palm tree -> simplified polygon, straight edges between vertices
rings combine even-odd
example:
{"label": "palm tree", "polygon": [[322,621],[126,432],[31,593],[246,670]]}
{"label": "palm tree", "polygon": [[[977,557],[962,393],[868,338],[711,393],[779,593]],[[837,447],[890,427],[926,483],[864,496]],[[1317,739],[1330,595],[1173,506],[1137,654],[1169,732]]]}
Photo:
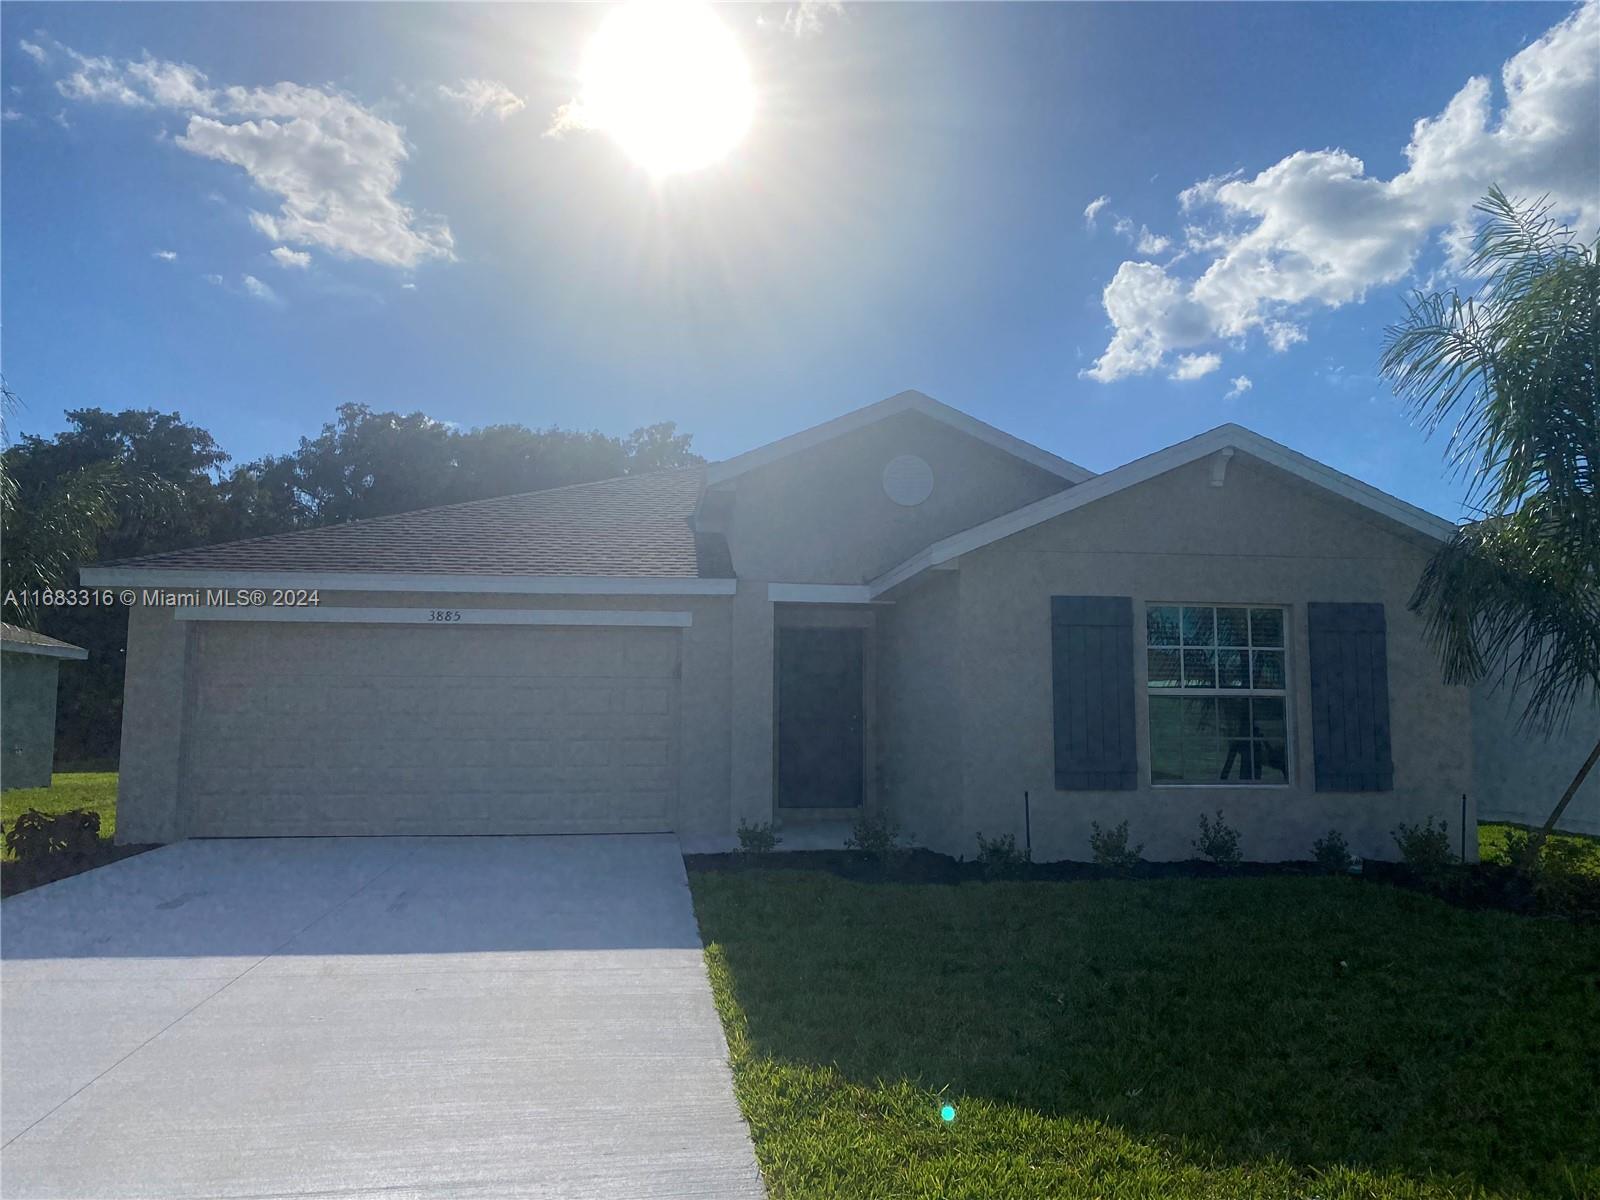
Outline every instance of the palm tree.
{"label": "palm tree", "polygon": [[[1446,681],[1506,688],[1523,701],[1522,728],[1547,735],[1566,726],[1576,713],[1600,716],[1600,509],[1593,472],[1600,453],[1600,395],[1596,377],[1597,302],[1600,298],[1600,242],[1587,245],[1551,217],[1548,203],[1517,204],[1495,187],[1476,208],[1484,217],[1465,270],[1482,285],[1465,299],[1456,289],[1412,298],[1405,321],[1387,330],[1380,369],[1430,434],[1450,422],[1448,461],[1468,482],[1467,503],[1481,515],[1462,524],[1428,564],[1411,601],[1442,661]],[[1528,848],[1535,856],[1600,757],[1599,739]]]}

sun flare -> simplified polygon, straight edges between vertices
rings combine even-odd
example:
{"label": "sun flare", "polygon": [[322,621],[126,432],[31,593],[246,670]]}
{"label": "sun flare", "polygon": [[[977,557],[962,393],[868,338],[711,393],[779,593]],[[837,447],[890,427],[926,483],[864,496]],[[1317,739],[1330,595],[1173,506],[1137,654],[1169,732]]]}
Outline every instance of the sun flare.
{"label": "sun flare", "polygon": [[586,49],[582,70],[582,111],[585,124],[609,134],[632,160],[657,177],[699,169],[723,158],[744,137],[753,116],[754,98],[746,61],[734,37],[705,4],[643,1],[620,6],[606,18]]}

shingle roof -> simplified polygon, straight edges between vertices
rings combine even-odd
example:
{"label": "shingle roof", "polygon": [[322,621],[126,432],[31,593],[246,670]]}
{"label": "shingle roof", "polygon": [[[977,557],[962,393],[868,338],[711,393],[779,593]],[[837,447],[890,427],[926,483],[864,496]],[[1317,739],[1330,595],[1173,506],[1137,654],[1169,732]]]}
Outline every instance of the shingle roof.
{"label": "shingle roof", "polygon": [[101,564],[107,566],[184,570],[336,571],[496,575],[715,578],[728,576],[726,549],[714,535],[696,534],[690,523],[704,485],[705,467],[696,466],[440,507]]}
{"label": "shingle roof", "polygon": [[25,653],[38,653],[58,657],[87,658],[87,651],[76,645],[18,626],[7,623],[0,623],[0,645],[7,650]]}

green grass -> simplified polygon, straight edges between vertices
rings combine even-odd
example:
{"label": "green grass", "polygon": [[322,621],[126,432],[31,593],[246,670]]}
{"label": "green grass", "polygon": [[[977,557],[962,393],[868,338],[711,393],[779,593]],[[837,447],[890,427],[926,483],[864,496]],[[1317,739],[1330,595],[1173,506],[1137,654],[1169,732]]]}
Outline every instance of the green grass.
{"label": "green grass", "polygon": [[[1564,851],[1560,856],[1563,864],[1584,874],[1600,878],[1600,838],[1577,834],[1554,833],[1548,841],[1552,847],[1560,846]],[[1513,830],[1521,829],[1526,831],[1528,827],[1500,823],[1496,824],[1483,823],[1479,825],[1480,856],[1484,862],[1509,863],[1506,847],[1507,836]]]}
{"label": "green grass", "polygon": [[[894,1198],[1179,1197],[1435,1198],[1479,1196],[1600,1196],[1600,937],[1594,927],[1452,908],[1423,895],[1352,879],[1278,878],[940,886],[862,885],[814,872],[690,875],[716,998],[728,1036],[738,1093],[773,1200]],[[958,1109],[949,1126],[938,1115],[944,1102]]]}
{"label": "green grass", "polygon": [[53,775],[51,788],[11,789],[0,793],[0,818],[7,827],[22,813],[32,807],[52,814],[80,807],[100,813],[102,838],[110,839],[115,833],[116,797],[118,776],[116,772],[58,773]]}

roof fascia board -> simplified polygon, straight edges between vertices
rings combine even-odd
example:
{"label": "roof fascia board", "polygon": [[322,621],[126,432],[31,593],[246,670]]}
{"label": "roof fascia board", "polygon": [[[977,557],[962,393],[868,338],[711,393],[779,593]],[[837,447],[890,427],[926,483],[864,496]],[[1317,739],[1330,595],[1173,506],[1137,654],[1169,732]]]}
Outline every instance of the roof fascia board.
{"label": "roof fascia board", "polygon": [[80,647],[66,646],[50,646],[0,639],[0,650],[5,653],[30,655],[68,660],[82,661],[87,659],[89,655],[88,650]]}
{"label": "roof fascia board", "polygon": [[773,582],[768,584],[768,601],[775,602],[838,604],[863,604],[873,602],[869,585],[817,584]]}
{"label": "roof fascia board", "polygon": [[288,587],[317,590],[440,593],[620,595],[733,595],[738,580],[659,577],[509,576],[418,573],[169,569],[146,567],[83,567],[79,578],[86,587],[145,587],[167,589],[204,588],[243,589]]}
{"label": "roof fascia board", "polygon": [[981,547],[1225,449],[1239,450],[1435,540],[1445,540],[1456,527],[1451,523],[1238,425],[1224,425],[1136,460],[1076,486],[931,545],[868,584],[874,598],[923,572]]}
{"label": "roof fascia board", "polygon": [[921,393],[909,390],[713,465],[707,468],[706,486],[710,487],[906,411],[916,411],[1075,485],[1096,476],[1091,471]]}
{"label": "roof fascia board", "polygon": [[456,627],[486,625],[593,626],[686,628],[693,625],[692,613],[651,610],[590,609],[580,610],[473,608],[454,610],[448,619],[441,619],[438,609],[398,607],[273,607],[267,606],[233,607],[202,606],[173,608],[173,619],[181,621],[342,624],[408,624]]}

